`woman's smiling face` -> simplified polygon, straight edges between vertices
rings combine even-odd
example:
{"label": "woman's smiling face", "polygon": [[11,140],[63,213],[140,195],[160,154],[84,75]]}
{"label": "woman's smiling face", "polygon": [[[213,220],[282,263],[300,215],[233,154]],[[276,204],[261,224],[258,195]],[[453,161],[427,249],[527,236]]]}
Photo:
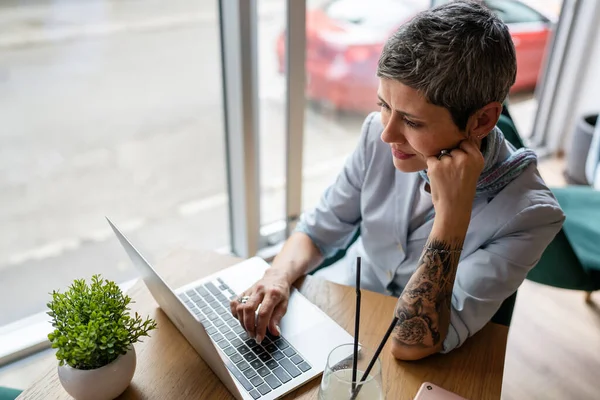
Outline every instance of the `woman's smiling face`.
{"label": "woman's smiling face", "polygon": [[379,103],[381,110],[381,119],[384,129],[381,135],[381,139],[390,145],[394,164],[397,169],[404,172],[414,172],[427,169],[426,158],[432,156],[436,156],[444,149],[452,149],[457,147],[461,141],[467,138],[466,132],[459,129],[452,119],[450,112],[445,108],[431,104],[416,90],[409,87],[396,80],[381,78],[378,91]]}

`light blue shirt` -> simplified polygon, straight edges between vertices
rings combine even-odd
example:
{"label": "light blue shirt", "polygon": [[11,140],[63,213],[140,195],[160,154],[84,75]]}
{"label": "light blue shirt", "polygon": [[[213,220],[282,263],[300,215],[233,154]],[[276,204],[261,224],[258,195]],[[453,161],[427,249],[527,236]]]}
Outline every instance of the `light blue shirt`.
{"label": "light blue shirt", "polygon": [[[432,227],[433,219],[427,220],[412,232],[408,232],[415,195],[422,181],[418,173],[403,173],[394,167],[389,145],[381,141],[380,136],[383,130],[379,113],[372,113],[365,121],[357,148],[350,156],[335,182],[326,190],[317,206],[302,215],[297,228],[309,236],[325,257],[331,256],[339,249],[346,248],[359,227],[362,234],[349,251],[345,268],[351,271],[356,256],[360,256],[365,277],[370,277],[372,289],[395,296],[399,295],[416,269],[421,254]],[[541,178],[535,165],[531,165],[493,198],[475,197],[470,222],[453,289],[450,328],[443,345],[443,352],[447,352],[463,344],[467,338],[479,331],[492,317],[503,301],[514,293],[540,258],[544,250],[561,228],[565,217],[556,200]],[[512,150],[507,145],[503,152],[505,158]],[[345,283],[353,284],[352,271]]]}

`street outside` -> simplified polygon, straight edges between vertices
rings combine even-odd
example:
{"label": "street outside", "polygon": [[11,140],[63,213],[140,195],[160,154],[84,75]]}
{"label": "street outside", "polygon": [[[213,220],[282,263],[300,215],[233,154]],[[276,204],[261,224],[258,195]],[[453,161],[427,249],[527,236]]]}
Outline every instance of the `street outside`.
{"label": "street outside", "polygon": [[[0,227],[0,326],[43,310],[52,289],[63,289],[73,280],[97,273],[120,282],[137,276],[103,217],[108,215],[152,261],[179,247],[211,251],[229,245],[220,54],[217,2],[185,0],[163,2],[156,0],[89,1],[65,0],[22,2],[11,0],[0,4],[0,122]],[[260,0],[259,5],[259,50],[262,223],[273,222],[284,217],[285,142],[284,137],[284,81],[276,69],[275,37],[284,28],[285,12],[283,0]],[[323,113],[310,107],[306,110],[304,165],[304,206],[313,205],[357,142],[362,120],[360,116]]]}
{"label": "street outside", "polygon": [[[52,289],[64,288],[73,280],[100,272],[107,278],[121,282],[136,275],[103,217],[110,216],[152,261],[179,247],[210,250],[229,245],[220,56],[216,1],[177,0],[168,2],[150,1],[59,1],[29,3],[4,2],[0,9],[0,118],[2,122],[0,156],[0,326],[44,309]],[[262,222],[272,222],[284,216],[284,79],[276,72],[275,38],[285,24],[284,1],[259,1],[259,65],[260,73]],[[307,111],[305,146],[305,204],[314,202],[354,146],[360,131],[360,117],[350,117],[343,120]]]}

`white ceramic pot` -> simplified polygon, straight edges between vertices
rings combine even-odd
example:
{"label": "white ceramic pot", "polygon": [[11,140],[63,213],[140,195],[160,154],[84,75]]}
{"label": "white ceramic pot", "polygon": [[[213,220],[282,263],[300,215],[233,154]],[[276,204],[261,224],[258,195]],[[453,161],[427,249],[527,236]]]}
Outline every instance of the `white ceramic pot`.
{"label": "white ceramic pot", "polygon": [[64,388],[71,396],[77,400],[111,400],[117,397],[125,391],[129,385],[133,377],[136,366],[136,357],[135,348],[133,348],[125,354],[120,356],[108,365],[96,369],[88,370],[81,370],[70,367],[66,364],[58,367],[58,375],[61,383]]}

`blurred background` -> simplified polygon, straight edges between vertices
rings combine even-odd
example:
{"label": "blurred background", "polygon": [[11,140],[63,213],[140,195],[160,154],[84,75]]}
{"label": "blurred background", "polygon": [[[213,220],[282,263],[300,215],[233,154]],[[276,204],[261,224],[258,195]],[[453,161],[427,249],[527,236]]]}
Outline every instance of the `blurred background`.
{"label": "blurred background", "polygon": [[[111,217],[151,259],[159,259],[176,247],[228,252],[231,240],[225,132],[219,7],[217,1],[195,0],[1,0],[0,11],[0,337],[43,319],[49,291],[66,287],[73,280],[101,271],[104,277],[124,283],[137,275],[115,240],[104,218]],[[443,0],[308,0],[306,6],[306,96],[302,160],[302,209],[313,206],[355,146],[364,116],[376,109],[376,62],[386,37],[418,12]],[[554,38],[564,9],[573,14],[577,1],[545,0],[484,0],[509,26],[517,51],[518,75],[509,99],[510,110],[521,135],[533,147],[550,156],[545,174],[563,182],[564,154],[570,147],[565,128],[571,126],[583,108],[600,107],[587,104],[554,128],[562,131],[553,134],[542,122],[551,120],[552,107],[546,107],[541,115],[537,108],[557,95],[551,60],[552,49],[560,48],[555,57],[559,62],[572,44],[560,44]],[[286,170],[286,2],[282,0],[257,0],[260,204],[261,227],[285,220]],[[6,344],[0,355],[10,357],[11,348]]]}

